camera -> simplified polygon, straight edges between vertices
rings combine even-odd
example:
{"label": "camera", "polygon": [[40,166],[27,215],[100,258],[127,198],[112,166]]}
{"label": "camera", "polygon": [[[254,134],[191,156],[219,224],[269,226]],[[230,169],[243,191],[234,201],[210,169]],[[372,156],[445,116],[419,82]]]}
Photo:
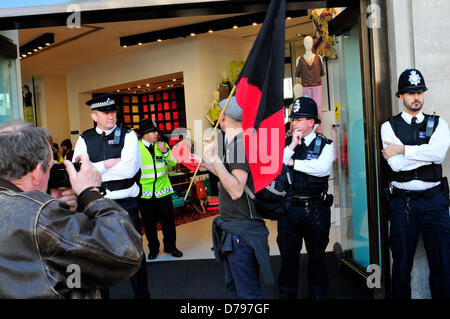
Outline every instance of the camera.
{"label": "camera", "polygon": [[[50,171],[50,178],[48,184],[49,189],[64,187],[71,187],[70,181],[65,165],[62,163],[55,163],[52,167]],[[76,162],[72,163],[77,171],[79,171],[81,167],[81,162]]]}

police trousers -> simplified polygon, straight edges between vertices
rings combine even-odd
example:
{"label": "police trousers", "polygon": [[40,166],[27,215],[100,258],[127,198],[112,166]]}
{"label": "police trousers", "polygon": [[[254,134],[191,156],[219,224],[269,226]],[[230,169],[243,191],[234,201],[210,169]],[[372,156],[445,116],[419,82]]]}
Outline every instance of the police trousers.
{"label": "police trousers", "polygon": [[325,293],[329,285],[324,256],[325,250],[329,242],[330,220],[330,208],[319,201],[316,201],[307,207],[293,203],[290,207],[287,215],[283,216],[278,222],[278,231],[277,242],[281,256],[281,267],[278,280],[278,285],[281,299],[293,299],[297,298],[298,285],[299,281],[299,258],[303,240],[305,240],[306,249],[308,254],[307,279],[309,293],[311,298],[318,299],[324,298]]}
{"label": "police trousers", "polygon": [[157,225],[158,218],[160,217],[163,236],[164,250],[169,251],[176,248],[176,230],[173,204],[171,195],[167,195],[160,198],[145,199],[141,198],[139,202],[140,210],[148,243],[150,254],[158,254],[160,245],[158,238]]}
{"label": "police trousers", "polygon": [[420,233],[422,235],[430,271],[429,282],[432,298],[450,298],[450,224],[449,205],[443,194],[440,193],[432,196],[414,199],[401,196],[392,197],[389,204],[390,236],[389,242],[393,260],[392,273],[392,298],[411,299],[411,289],[410,285],[413,262],[418,240]]}

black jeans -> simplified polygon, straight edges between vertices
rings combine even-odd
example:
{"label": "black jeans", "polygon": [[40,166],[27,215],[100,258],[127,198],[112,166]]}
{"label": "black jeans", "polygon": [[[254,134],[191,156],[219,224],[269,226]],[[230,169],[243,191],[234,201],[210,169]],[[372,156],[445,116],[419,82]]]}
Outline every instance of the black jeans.
{"label": "black jeans", "polygon": [[448,202],[441,193],[426,198],[414,199],[398,196],[393,197],[390,201],[390,246],[393,258],[392,275],[392,298],[411,299],[410,283],[414,257],[420,232],[422,233],[424,245],[430,270],[429,281],[432,298],[450,298],[450,219]]}
{"label": "black jeans", "polygon": [[278,283],[281,298],[293,299],[297,298],[299,270],[299,258],[303,240],[304,238],[308,257],[307,275],[308,281],[308,287],[312,298],[324,298],[329,283],[325,264],[324,253],[329,241],[330,219],[330,208],[317,201],[308,211],[304,206],[291,205],[287,215],[282,217],[278,222],[278,230],[277,243],[280,250],[281,258],[281,266]]}
{"label": "black jeans", "polygon": [[158,238],[157,225],[158,216],[160,218],[163,236],[164,250],[168,251],[176,248],[176,234],[174,214],[173,204],[171,195],[166,195],[166,196],[159,198],[143,199],[142,197],[139,202],[141,215],[143,220],[146,236],[147,237],[150,254],[158,254],[160,245]]}

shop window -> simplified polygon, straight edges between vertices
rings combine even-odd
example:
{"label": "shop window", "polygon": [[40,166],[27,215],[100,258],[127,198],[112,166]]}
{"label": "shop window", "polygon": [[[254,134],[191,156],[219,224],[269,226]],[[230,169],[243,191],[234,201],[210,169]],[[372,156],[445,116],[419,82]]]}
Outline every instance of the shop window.
{"label": "shop window", "polygon": [[168,100],[169,99],[169,95],[167,91],[165,92],[163,92],[163,100]]}
{"label": "shop window", "polygon": [[124,105],[123,108],[123,112],[126,113],[130,113],[130,110],[129,105]]}
{"label": "shop window", "polygon": [[139,107],[137,105],[133,105],[132,108],[132,113],[139,113]]}
{"label": "shop window", "polygon": [[162,104],[160,103],[158,103],[158,111],[162,111]]}
{"label": "shop window", "polygon": [[148,105],[144,105],[143,107],[143,111],[144,113],[148,113]]}
{"label": "shop window", "polygon": [[155,105],[153,104],[151,104],[150,107],[151,112],[155,112]]}
{"label": "shop window", "polygon": [[164,124],[162,123],[159,124],[159,129],[162,131],[164,131]]}
{"label": "shop window", "polygon": [[169,103],[168,102],[164,102],[164,110],[169,110]]}

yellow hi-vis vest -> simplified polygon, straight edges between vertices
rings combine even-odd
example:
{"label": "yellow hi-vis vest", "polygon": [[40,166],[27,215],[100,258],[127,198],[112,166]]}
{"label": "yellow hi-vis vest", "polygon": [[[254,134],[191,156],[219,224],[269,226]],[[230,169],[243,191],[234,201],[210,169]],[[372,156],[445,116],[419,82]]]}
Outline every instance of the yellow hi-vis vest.
{"label": "yellow hi-vis vest", "polygon": [[167,144],[166,145],[168,152],[164,155],[161,150],[157,147],[157,143],[154,144],[154,149],[155,157],[153,158],[150,152],[140,139],[139,144],[139,148],[141,156],[141,174],[140,183],[142,186],[142,198],[152,198],[154,194],[157,199],[167,195],[174,193],[171,183],[168,176],[169,168],[175,166],[177,163],[176,159],[172,156],[171,150]]}

